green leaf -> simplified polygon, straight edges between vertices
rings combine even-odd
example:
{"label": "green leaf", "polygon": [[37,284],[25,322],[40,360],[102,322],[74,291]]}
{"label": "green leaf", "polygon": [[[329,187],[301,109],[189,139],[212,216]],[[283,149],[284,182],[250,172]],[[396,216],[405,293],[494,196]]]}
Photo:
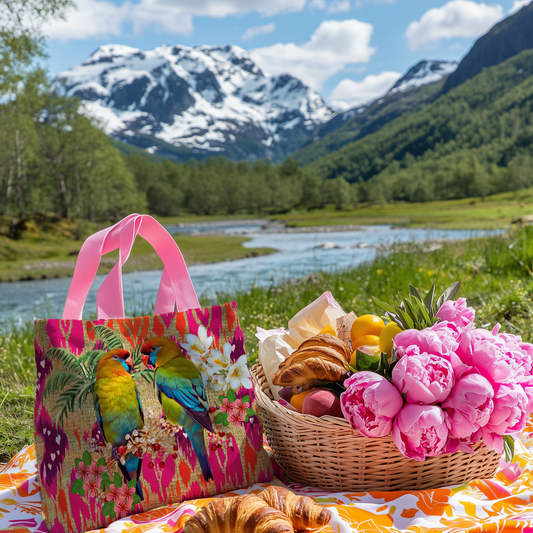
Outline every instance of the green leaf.
{"label": "green leaf", "polygon": [[80,463],[82,463],[81,459],[77,458],[76,458],[74,462],[76,467],[77,468],[78,468]]}
{"label": "green leaf", "polygon": [[379,366],[380,359],[375,356],[366,354],[358,349],[356,352],[356,371],[369,371],[376,372]]}
{"label": "green leaf", "polygon": [[393,314],[396,314],[396,309],[391,305],[376,298],[376,297],[372,296],[372,298],[374,302],[378,307],[384,311],[389,312]]}
{"label": "green leaf", "polygon": [[121,475],[117,472],[114,475],[113,479],[113,483],[117,488],[122,486],[123,484],[123,479]]}
{"label": "green leaf", "polygon": [[228,414],[225,412],[219,412],[215,417],[214,422],[215,420],[215,424],[222,424],[225,422],[227,422]]}
{"label": "green leaf", "polygon": [[105,457],[101,457],[97,462],[97,465],[100,466],[105,466],[106,462],[106,461]]}
{"label": "green leaf", "polygon": [[247,416],[251,416],[249,417],[255,416],[255,413],[253,409],[249,408],[246,409]]}
{"label": "green leaf", "polygon": [[448,287],[441,295],[438,299],[436,305],[436,311],[438,311],[444,302],[455,299],[459,291],[461,281],[457,281]]}
{"label": "green leaf", "polygon": [[416,298],[421,301],[422,299],[418,291],[419,290],[409,283],[409,288],[410,294]]}
{"label": "green leaf", "polygon": [[103,483],[105,488],[106,488],[108,491],[111,484],[111,480],[109,475],[106,471],[101,474],[102,478],[102,483]]}
{"label": "green leaf", "polygon": [[103,341],[108,352],[109,351],[114,349],[125,348],[121,340],[119,335],[112,329],[104,325],[96,325],[89,330],[95,334],[95,339]]}
{"label": "green leaf", "polygon": [[105,516],[109,516],[113,519],[115,517],[115,513],[114,509],[115,505],[113,501],[108,501],[103,505],[102,510],[102,515]]}
{"label": "green leaf", "polygon": [[137,483],[136,479],[133,479],[129,481],[127,485],[129,489],[130,488],[134,488],[136,487],[136,483]]}
{"label": "green leaf", "polygon": [[222,404],[224,399],[227,398],[223,395],[220,395],[218,398],[220,403]]}
{"label": "green leaf", "polygon": [[141,499],[139,495],[135,493],[133,496],[132,510],[135,505],[141,502]]}
{"label": "green leaf", "polygon": [[235,401],[236,399],[236,394],[234,390],[233,389],[229,389],[226,393],[226,397],[229,401],[230,403]]}
{"label": "green leaf", "polygon": [[82,496],[86,493],[83,487],[84,483],[83,479],[76,479],[71,486],[70,490],[71,494],[78,494]]}
{"label": "green leaf", "polygon": [[505,454],[505,458],[507,462],[512,462],[515,452],[515,445],[513,437],[510,435],[503,435],[503,442]]}
{"label": "green leaf", "polygon": [[377,373],[385,377],[387,377],[389,369],[388,354],[384,352],[381,352],[378,367]]}
{"label": "green leaf", "polygon": [[92,458],[90,453],[86,450],[85,450],[83,454],[82,459],[84,463],[86,466],[90,466],[92,463]]}
{"label": "green leaf", "polygon": [[251,399],[249,395],[247,395],[245,396],[240,400],[244,403],[245,402],[251,403]]}
{"label": "green leaf", "polygon": [[432,287],[428,292],[424,300],[424,304],[426,308],[431,315],[434,315],[434,310],[433,306],[435,291],[435,287],[436,281],[434,278],[433,282]]}

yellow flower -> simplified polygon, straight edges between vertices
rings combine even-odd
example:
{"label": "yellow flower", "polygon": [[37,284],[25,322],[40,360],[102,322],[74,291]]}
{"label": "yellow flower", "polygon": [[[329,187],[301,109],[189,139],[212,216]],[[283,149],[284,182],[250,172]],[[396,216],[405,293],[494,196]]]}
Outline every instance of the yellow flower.
{"label": "yellow flower", "polygon": [[418,270],[419,273],[423,272],[423,268],[421,266]]}
{"label": "yellow flower", "polygon": [[432,276],[434,273],[434,271],[430,270],[428,270],[427,274],[429,275],[427,276]]}
{"label": "yellow flower", "polygon": [[380,269],[377,270],[377,275],[381,275],[382,274],[382,270]]}

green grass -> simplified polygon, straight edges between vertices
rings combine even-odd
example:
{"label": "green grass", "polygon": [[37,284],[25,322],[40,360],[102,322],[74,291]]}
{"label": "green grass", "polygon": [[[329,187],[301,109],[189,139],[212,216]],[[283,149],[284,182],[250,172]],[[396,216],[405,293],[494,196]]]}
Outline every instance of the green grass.
{"label": "green grass", "polygon": [[533,215],[533,189],[529,188],[513,193],[503,193],[487,197],[485,199],[473,198],[422,203],[409,203],[389,204],[382,206],[369,206],[337,211],[331,208],[307,212],[294,212],[274,217],[293,227],[352,224],[356,225],[389,224],[410,227],[432,227],[444,229],[483,229],[508,228],[512,220],[522,216]]}
{"label": "green grass", "polygon": [[[77,254],[83,242],[66,239],[35,241],[27,237],[17,241],[0,236],[0,281],[12,281],[28,279],[46,279],[72,276]],[[185,258],[187,265],[216,262],[263,255],[275,251],[268,248],[245,248],[242,243],[251,240],[245,237],[227,236],[175,236],[176,241]],[[162,263],[151,246],[143,239],[139,237],[134,245],[131,255],[123,269],[124,272],[162,269]],[[118,253],[114,252],[103,257],[98,273],[103,274],[108,273],[117,261]]]}
{"label": "green grass", "polygon": [[[469,304],[477,309],[476,323],[480,326],[500,322],[506,331],[522,335],[525,340],[533,342],[533,227],[525,227],[498,237],[489,237],[444,244],[442,248],[428,253],[422,243],[403,244],[388,255],[379,255],[375,261],[346,272],[320,273],[279,286],[264,288],[255,287],[248,293],[235,295],[219,294],[217,300],[221,302],[236,298],[251,364],[257,359],[257,342],[254,336],[257,325],[267,329],[285,325],[294,314],[329,289],[347,312],[352,310],[357,314],[380,313],[371,300],[372,294],[388,302],[397,291],[407,292],[409,282],[422,289],[428,289],[436,277],[438,290],[442,290],[454,280],[462,279],[461,296],[468,297]],[[0,338],[0,414],[0,462],[5,461],[22,446],[32,442],[32,412],[35,376],[32,332],[30,327],[16,329]],[[202,301],[203,306],[215,303]]]}

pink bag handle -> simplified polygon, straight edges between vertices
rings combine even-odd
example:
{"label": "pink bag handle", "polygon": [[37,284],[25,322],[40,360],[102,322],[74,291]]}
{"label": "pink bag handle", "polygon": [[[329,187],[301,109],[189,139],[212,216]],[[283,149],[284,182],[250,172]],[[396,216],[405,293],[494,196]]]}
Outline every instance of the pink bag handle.
{"label": "pink bag handle", "polygon": [[174,311],[174,306],[180,311],[201,307],[199,302],[182,255],[175,241],[162,225],[150,216],[133,214],[123,219],[113,226],[95,233],[84,242],[78,257],[63,314],[63,319],[81,319],[85,300],[97,272],[102,255],[119,248],[119,259],[100,287],[97,294],[97,317],[105,319],[114,318],[123,318],[125,314],[124,309],[122,279],[122,267],[128,258],[137,235],[142,236],[151,244],[163,262],[164,269],[156,301],[155,313],[160,314]]}

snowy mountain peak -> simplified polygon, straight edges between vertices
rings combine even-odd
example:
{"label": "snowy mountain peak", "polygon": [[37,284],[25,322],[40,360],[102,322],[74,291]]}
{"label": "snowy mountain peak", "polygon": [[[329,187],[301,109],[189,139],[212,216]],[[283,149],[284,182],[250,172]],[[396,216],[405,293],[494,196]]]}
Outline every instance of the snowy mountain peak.
{"label": "snowy mountain peak", "polygon": [[416,87],[439,81],[444,77],[457,70],[458,62],[454,61],[428,60],[422,60],[410,69],[403,77],[399,79],[389,91],[388,94],[392,94],[410,89]]}
{"label": "snowy mountain peak", "polygon": [[161,154],[188,159],[191,155],[201,158],[222,153],[233,159],[254,159],[268,157],[279,160],[300,147],[309,133],[319,124],[329,119],[334,113],[317,92],[290,75],[268,76],[255,64],[246,51],[237,46],[198,46],[194,47],[165,45],[146,51],[122,45],[109,45],[99,47],[87,60],[61,74],[54,80],[58,93],[79,97],[90,114],[101,120],[109,134],[116,138]]}

